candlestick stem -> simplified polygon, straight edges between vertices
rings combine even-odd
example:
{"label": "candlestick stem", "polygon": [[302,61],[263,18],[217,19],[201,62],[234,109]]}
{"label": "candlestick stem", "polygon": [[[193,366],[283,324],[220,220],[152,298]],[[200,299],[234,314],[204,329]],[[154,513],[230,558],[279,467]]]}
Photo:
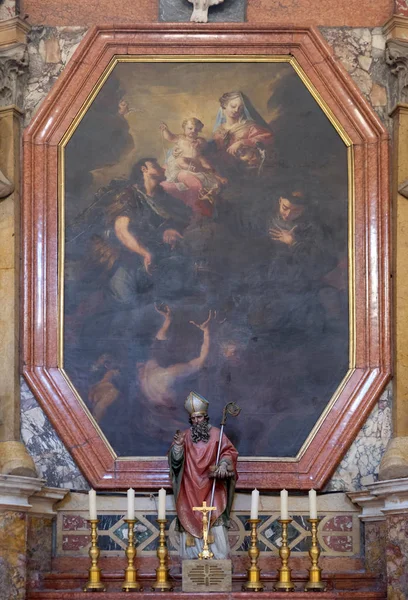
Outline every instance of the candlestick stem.
{"label": "candlestick stem", "polygon": [[261,571],[257,564],[260,553],[258,546],[257,526],[260,522],[260,519],[249,519],[251,530],[251,534],[250,547],[248,551],[248,554],[250,558],[251,564],[249,569],[247,569],[248,579],[242,587],[243,591],[249,591],[260,592],[264,590],[264,586],[260,578],[260,573]]}
{"label": "candlestick stem", "polygon": [[89,574],[88,581],[84,587],[84,591],[105,591],[105,585],[101,581],[101,570],[98,565],[98,561],[100,554],[97,541],[98,537],[97,529],[98,519],[90,519],[89,522],[91,526],[91,546],[89,551],[89,555],[91,560],[91,566],[89,570]]}
{"label": "candlestick stem", "polygon": [[159,525],[159,543],[157,551],[157,556],[159,560],[159,566],[156,570],[156,581],[152,586],[152,590],[158,592],[173,591],[172,583],[169,580],[168,555],[168,551],[166,543],[165,530],[167,519],[158,519],[157,521]]}
{"label": "candlestick stem", "polygon": [[125,570],[125,575],[124,582],[121,589],[126,592],[137,591],[142,591],[141,585],[137,580],[137,570],[134,565],[135,560],[137,553],[134,541],[134,527],[136,520],[134,519],[124,519],[128,526],[128,544],[125,553],[128,563],[128,564]]}
{"label": "candlestick stem", "polygon": [[288,565],[290,554],[290,549],[288,543],[288,526],[293,519],[280,519],[278,520],[282,528],[282,543],[279,552],[282,565],[280,569],[278,570],[279,578],[273,589],[278,591],[282,590],[287,592],[294,591],[295,587],[291,579],[291,570]]}
{"label": "candlestick stem", "polygon": [[309,551],[309,555],[311,559],[312,565],[309,571],[309,580],[306,584],[305,589],[306,592],[313,591],[325,591],[326,585],[321,579],[321,569],[318,565],[320,554],[320,549],[318,541],[317,531],[319,519],[307,519],[311,524],[311,546]]}

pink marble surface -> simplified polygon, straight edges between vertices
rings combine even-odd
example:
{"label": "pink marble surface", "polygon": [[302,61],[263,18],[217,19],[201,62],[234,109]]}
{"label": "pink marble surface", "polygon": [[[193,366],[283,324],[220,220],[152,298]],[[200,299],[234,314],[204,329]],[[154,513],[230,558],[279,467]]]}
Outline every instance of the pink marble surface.
{"label": "pink marble surface", "polygon": [[386,534],[387,526],[385,521],[365,522],[365,553],[366,567],[368,571],[375,573],[384,577],[386,576]]}
{"label": "pink marble surface", "polygon": [[52,548],[52,519],[48,519],[35,517],[28,515],[27,520],[27,583],[29,588],[34,588],[38,586],[41,580],[41,574],[51,570]]}
{"label": "pink marble surface", "polygon": [[386,522],[387,532],[386,557],[387,565],[387,586],[388,598],[391,600],[406,600],[408,592],[408,514],[396,515],[389,515]]}

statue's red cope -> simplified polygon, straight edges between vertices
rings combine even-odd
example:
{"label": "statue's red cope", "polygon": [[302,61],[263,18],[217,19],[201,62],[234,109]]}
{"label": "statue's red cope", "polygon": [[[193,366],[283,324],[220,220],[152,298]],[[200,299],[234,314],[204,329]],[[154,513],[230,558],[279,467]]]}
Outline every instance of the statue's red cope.
{"label": "statue's red cope", "polygon": [[[210,507],[212,484],[213,480],[209,477],[210,467],[215,465],[220,432],[218,428],[210,427],[210,440],[206,443],[202,441],[193,443],[190,429],[185,431],[184,454],[184,469],[176,504],[177,514],[180,522],[185,531],[198,538],[202,538],[202,513],[193,511],[192,507],[202,506],[205,500]],[[227,505],[227,487],[222,480],[216,480],[215,493],[213,505],[217,509],[211,513],[211,524],[225,511]],[[227,437],[223,433],[221,445],[220,461],[227,459],[232,463],[235,473],[238,453]]]}

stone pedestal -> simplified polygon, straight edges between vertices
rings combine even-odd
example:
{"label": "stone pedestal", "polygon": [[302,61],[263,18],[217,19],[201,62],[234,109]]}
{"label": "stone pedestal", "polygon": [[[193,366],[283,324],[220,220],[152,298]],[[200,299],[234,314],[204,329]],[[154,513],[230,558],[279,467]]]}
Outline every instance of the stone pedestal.
{"label": "stone pedestal", "polygon": [[232,589],[232,565],[231,560],[224,559],[222,560],[183,560],[182,565],[182,591],[194,593],[207,592],[230,592]]}
{"label": "stone pedestal", "polygon": [[67,494],[67,490],[57,490],[44,487],[42,481],[37,478],[4,475],[0,475],[0,585],[1,597],[17,600],[25,600],[27,585],[39,579],[39,572],[50,569],[51,561],[52,535],[51,522],[55,515],[54,504]]}
{"label": "stone pedestal", "polygon": [[389,600],[404,600],[408,591],[408,537],[406,533],[408,529],[408,478],[383,481],[367,486],[367,491],[350,494],[351,499],[362,508],[361,520],[365,523],[365,534],[366,568],[384,577],[387,583],[387,592]]}

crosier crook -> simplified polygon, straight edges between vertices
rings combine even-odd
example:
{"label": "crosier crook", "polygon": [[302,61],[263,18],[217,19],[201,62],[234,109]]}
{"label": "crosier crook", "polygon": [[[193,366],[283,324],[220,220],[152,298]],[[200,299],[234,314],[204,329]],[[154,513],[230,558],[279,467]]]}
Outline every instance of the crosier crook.
{"label": "crosier crook", "polygon": [[[239,415],[242,409],[234,402],[229,402],[224,406],[221,424],[220,425],[220,432],[217,453],[216,459],[215,470],[216,471],[219,465],[221,451],[222,437],[228,414],[235,417]],[[213,506],[214,499],[215,493],[216,477],[214,477],[212,487],[210,505],[208,506]],[[209,519],[207,532],[209,532],[210,528],[211,519]]]}

